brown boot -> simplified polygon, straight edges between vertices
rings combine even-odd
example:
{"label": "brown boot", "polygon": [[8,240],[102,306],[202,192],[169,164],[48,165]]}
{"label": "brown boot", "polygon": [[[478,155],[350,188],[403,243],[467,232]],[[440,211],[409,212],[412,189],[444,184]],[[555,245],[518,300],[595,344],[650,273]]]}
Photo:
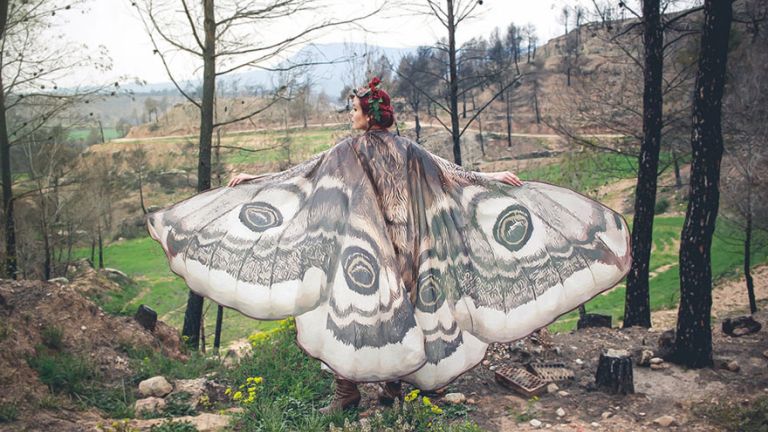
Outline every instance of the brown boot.
{"label": "brown boot", "polygon": [[356,383],[336,376],[335,381],[336,385],[333,399],[328,406],[322,408],[318,411],[324,415],[350,408],[355,407],[359,404],[361,397]]}
{"label": "brown boot", "polygon": [[379,395],[379,402],[386,406],[391,406],[395,400],[402,400],[402,384],[398,381],[391,381],[387,382],[380,386]]}

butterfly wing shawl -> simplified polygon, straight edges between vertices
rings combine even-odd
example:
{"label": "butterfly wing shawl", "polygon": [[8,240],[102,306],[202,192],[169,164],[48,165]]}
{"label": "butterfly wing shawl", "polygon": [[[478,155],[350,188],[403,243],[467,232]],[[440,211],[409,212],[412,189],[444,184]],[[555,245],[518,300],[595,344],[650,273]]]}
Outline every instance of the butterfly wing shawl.
{"label": "butterfly wing shawl", "polygon": [[257,319],[277,319],[297,315],[298,343],[307,353],[322,360],[342,376],[358,381],[372,381],[402,376],[420,367],[425,361],[423,336],[414,319],[413,308],[405,293],[400,276],[394,271],[396,259],[371,185],[350,146],[353,140],[345,140],[324,154],[282,173],[267,175],[241,185],[210,190],[148,216],[148,227],[153,238],[161,243],[168,257],[171,269],[185,279],[192,291]]}
{"label": "butterfly wing shawl", "polygon": [[521,187],[510,186],[467,171],[414,145],[409,153],[411,197],[420,219],[419,295],[415,304],[417,321],[426,335],[427,364],[404,379],[426,389],[440,387],[481,361],[488,343],[512,341],[526,336],[619,282],[630,268],[629,236],[626,224],[620,215],[596,202],[570,190],[538,182],[527,182]]}

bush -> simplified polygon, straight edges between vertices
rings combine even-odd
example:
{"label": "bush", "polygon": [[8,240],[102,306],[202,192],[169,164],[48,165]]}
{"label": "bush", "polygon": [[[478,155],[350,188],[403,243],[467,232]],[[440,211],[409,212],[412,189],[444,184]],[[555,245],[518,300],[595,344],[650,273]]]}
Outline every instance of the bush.
{"label": "bush", "polygon": [[662,214],[668,210],[670,206],[670,202],[665,198],[661,198],[656,201],[654,210],[654,214],[659,215],[657,214]]}
{"label": "bush", "polygon": [[694,408],[698,414],[707,419],[708,423],[722,427],[724,431],[733,432],[763,432],[768,431],[768,397],[762,396],[752,401],[745,406],[741,406],[731,403],[719,405],[705,405]]}
{"label": "bush", "polygon": [[51,354],[44,350],[38,350],[37,354],[28,360],[29,366],[37,371],[40,381],[47,385],[55,393],[65,393],[69,395],[79,395],[84,393],[88,381],[96,378],[96,372],[90,363],[84,358],[66,353],[57,353]]}
{"label": "bush", "polygon": [[7,403],[2,403],[0,406],[0,423],[11,422],[18,418],[18,410],[15,404]]}
{"label": "bush", "polygon": [[42,343],[48,348],[59,351],[63,348],[63,333],[61,329],[52,325],[47,325],[42,329],[41,333]]}

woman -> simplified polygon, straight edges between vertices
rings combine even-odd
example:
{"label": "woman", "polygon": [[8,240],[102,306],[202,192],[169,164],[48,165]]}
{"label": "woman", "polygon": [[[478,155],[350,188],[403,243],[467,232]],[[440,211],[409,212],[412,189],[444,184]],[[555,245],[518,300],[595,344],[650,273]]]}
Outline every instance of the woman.
{"label": "woman", "polygon": [[148,217],[149,232],[164,246],[172,270],[183,277],[193,291],[259,320],[296,316],[297,342],[308,354],[321,360],[337,374],[337,392],[327,411],[354,405],[360,400],[355,382],[387,381],[384,397],[398,397],[400,378],[426,390],[441,387],[481,361],[489,343],[520,339],[612,286],[624,277],[629,267],[629,234],[622,216],[574,192],[542,183],[522,182],[509,171],[487,175],[467,171],[432,154],[415,143],[387,131],[395,119],[389,97],[376,78],[354,95],[352,125],[366,133],[345,139],[323,154],[284,172],[259,176],[237,175],[226,188],[211,189]]}

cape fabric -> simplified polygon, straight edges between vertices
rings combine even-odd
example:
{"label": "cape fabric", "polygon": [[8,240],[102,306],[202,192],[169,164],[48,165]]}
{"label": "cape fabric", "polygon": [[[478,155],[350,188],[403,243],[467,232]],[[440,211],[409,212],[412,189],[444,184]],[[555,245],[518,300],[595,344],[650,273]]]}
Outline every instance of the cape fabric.
{"label": "cape fabric", "polygon": [[330,150],[284,172],[264,175],[239,185],[206,191],[148,216],[149,233],[165,249],[172,271],[183,277],[192,291],[256,319],[279,319],[295,315],[299,346],[343,377],[358,382],[402,379],[426,390],[441,387],[481,361],[489,343],[520,339],[621,281],[630,267],[629,232],[621,215],[573,191],[547,184],[528,181],[521,188],[497,182],[437,157],[410,140],[379,130],[342,140]]}

